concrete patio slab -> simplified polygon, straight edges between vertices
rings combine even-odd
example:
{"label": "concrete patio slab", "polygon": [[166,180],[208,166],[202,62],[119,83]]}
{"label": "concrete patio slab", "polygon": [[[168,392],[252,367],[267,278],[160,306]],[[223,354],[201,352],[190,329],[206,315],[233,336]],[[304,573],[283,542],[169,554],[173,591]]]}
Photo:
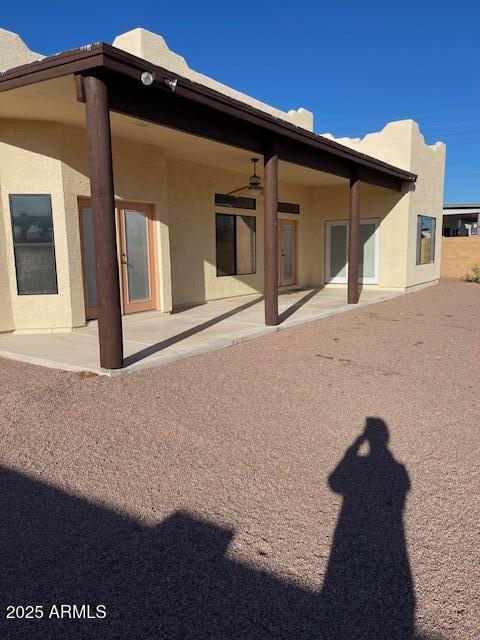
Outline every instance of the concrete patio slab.
{"label": "concrete patio slab", "polygon": [[151,312],[124,317],[123,324],[125,367],[120,370],[107,370],[99,367],[97,323],[92,321],[86,326],[69,333],[35,334],[10,334],[0,336],[0,356],[49,367],[75,371],[89,371],[101,375],[120,375],[221,349],[280,330],[311,322],[369,304],[376,303],[400,295],[399,291],[367,289],[362,291],[358,305],[348,305],[345,301],[345,288],[329,288],[288,291],[279,296],[280,325],[270,328],[263,324],[264,305],[262,297],[258,295],[245,296],[214,301],[191,308],[182,309],[170,314]]}

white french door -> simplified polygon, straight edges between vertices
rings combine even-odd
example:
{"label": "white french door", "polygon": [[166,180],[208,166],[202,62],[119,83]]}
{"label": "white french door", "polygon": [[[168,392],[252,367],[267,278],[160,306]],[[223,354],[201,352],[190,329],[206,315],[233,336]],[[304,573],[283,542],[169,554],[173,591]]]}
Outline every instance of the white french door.
{"label": "white french door", "polygon": [[[346,283],[348,279],[348,232],[349,222],[345,220],[326,221],[325,273],[325,282],[330,283]],[[379,254],[379,219],[361,219],[359,235],[359,282],[366,284],[378,284]]]}

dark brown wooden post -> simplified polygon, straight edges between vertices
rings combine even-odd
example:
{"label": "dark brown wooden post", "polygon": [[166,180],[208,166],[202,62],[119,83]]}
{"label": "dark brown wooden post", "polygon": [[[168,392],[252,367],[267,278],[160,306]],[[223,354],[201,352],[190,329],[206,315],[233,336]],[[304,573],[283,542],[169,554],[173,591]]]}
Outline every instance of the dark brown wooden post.
{"label": "dark brown wooden post", "polygon": [[347,300],[349,304],[357,304],[359,297],[359,289],[358,285],[359,271],[359,242],[360,220],[360,183],[359,170],[358,166],[354,166],[351,171],[350,184],[350,202],[349,223],[348,246],[348,291]]}
{"label": "dark brown wooden post", "polygon": [[91,204],[93,217],[97,296],[98,329],[99,335],[100,363],[103,368],[117,369],[123,367],[123,345],[119,277],[117,253],[111,138],[107,83],[94,75],[83,78],[86,114],[86,127],[89,157],[89,167],[91,191]]}
{"label": "dark brown wooden post", "polygon": [[264,293],[265,315],[265,325],[279,325],[278,304],[278,227],[277,223],[278,213],[278,143],[276,139],[271,139],[266,143],[264,155]]}

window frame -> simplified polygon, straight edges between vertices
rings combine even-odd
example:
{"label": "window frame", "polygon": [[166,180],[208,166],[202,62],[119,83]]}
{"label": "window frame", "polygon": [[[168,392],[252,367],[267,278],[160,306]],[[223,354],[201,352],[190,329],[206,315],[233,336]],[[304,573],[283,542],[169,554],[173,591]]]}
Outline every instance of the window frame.
{"label": "window frame", "polygon": [[[9,200],[10,220],[11,224],[12,242],[13,253],[15,269],[15,274],[17,293],[18,296],[33,296],[54,295],[58,295],[58,278],[56,254],[54,220],[52,202],[52,195],[49,193],[8,193]],[[48,198],[51,218],[51,228],[52,238],[50,242],[41,243],[43,244],[51,246],[53,259],[55,290],[38,292],[21,292],[19,289],[18,269],[14,223],[13,208],[13,197],[43,197]],[[18,243],[21,244],[29,244],[27,243]]]}
{"label": "window frame", "polygon": [[[436,255],[436,241],[437,225],[437,221],[436,217],[421,214],[417,214],[416,248],[416,266],[421,266],[435,263]],[[421,260],[421,234],[422,222],[421,222],[423,218],[429,219],[433,222],[432,227],[432,241],[430,247],[430,260],[423,262]]]}
{"label": "window frame", "polygon": [[[247,214],[242,211],[237,212],[233,211],[224,212],[220,211],[215,211],[215,260],[216,276],[217,278],[230,277],[239,277],[256,275],[257,271],[257,216],[255,215]],[[251,218],[255,221],[254,236],[254,255],[253,253],[254,270],[247,273],[237,273],[237,217],[246,217]],[[220,274],[218,269],[217,238],[217,216],[221,216],[234,217],[233,233],[234,232],[233,240],[234,248],[234,272],[227,274]]]}

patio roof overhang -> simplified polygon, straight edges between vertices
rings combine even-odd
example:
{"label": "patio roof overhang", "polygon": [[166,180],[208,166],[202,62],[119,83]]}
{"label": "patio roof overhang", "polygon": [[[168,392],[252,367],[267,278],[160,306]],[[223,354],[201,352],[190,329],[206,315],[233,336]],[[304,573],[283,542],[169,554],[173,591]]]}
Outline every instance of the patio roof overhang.
{"label": "patio roof overhang", "polygon": [[[109,106],[112,111],[171,128],[235,147],[262,154],[268,141],[273,137],[277,140],[279,159],[288,162],[345,178],[350,178],[354,168],[359,172],[361,181],[385,188],[401,191],[404,185],[416,181],[416,175],[288,123],[248,105],[105,43],[100,43],[56,55],[12,69],[0,75],[0,92],[67,75],[75,74],[77,82],[77,96],[80,101],[85,101],[82,79],[85,75],[94,74],[105,80],[109,88]],[[142,85],[141,76],[146,71],[152,74],[154,80],[151,86]],[[177,81],[174,92],[166,84],[170,81]]]}

